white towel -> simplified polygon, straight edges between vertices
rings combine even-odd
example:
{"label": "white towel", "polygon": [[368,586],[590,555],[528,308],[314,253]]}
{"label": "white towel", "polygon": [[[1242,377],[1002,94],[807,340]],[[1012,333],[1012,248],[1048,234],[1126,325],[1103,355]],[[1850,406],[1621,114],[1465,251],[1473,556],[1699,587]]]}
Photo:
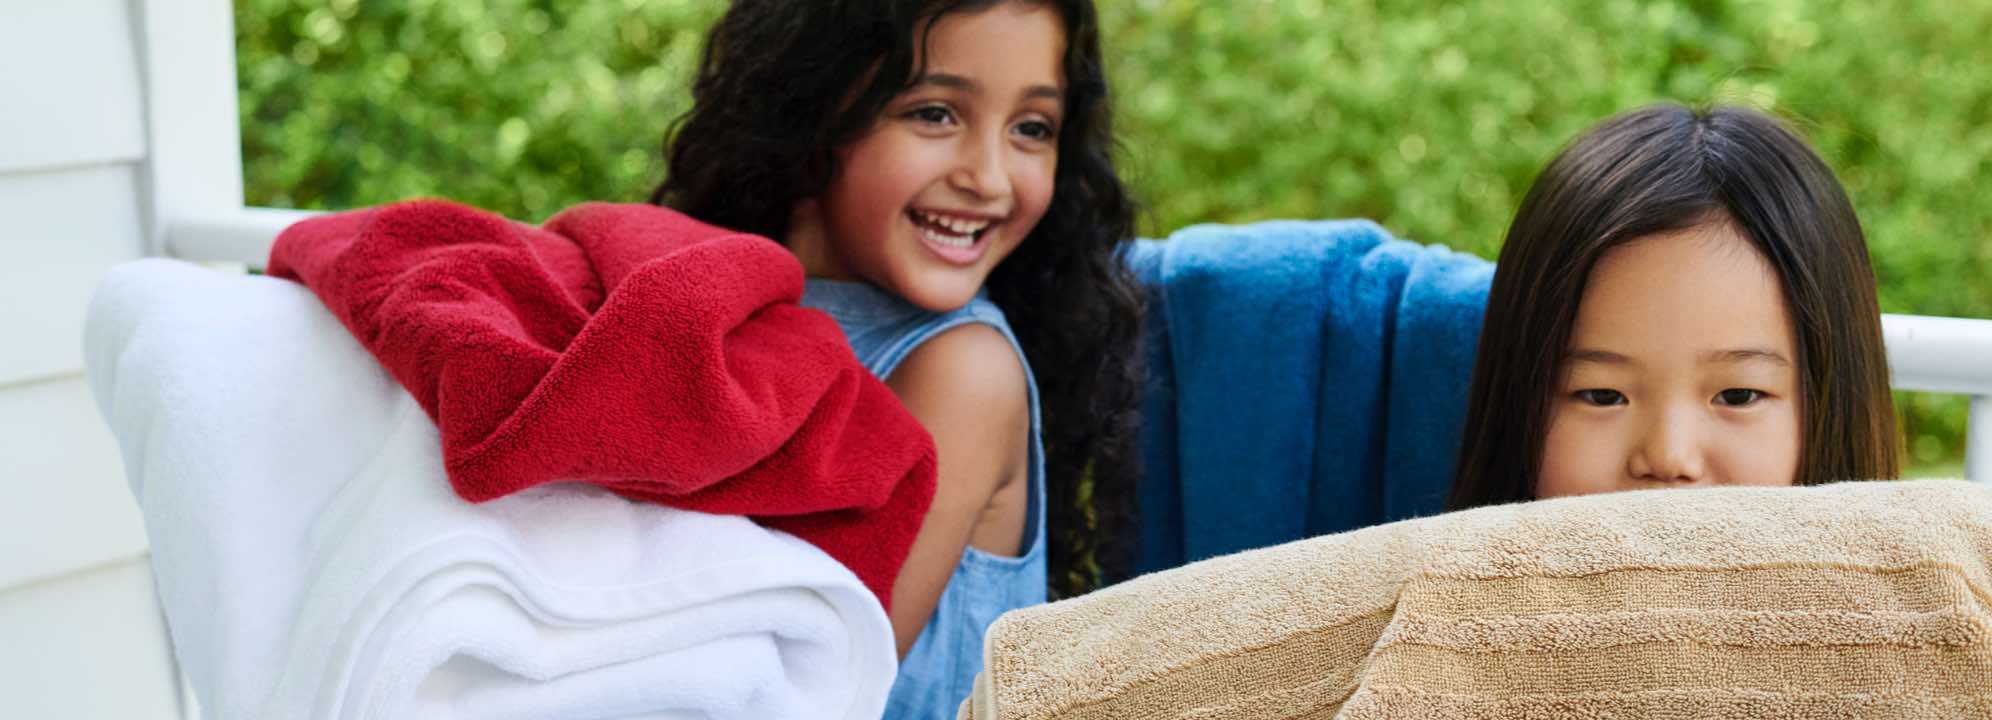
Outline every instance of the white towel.
{"label": "white towel", "polygon": [[745,520],[631,502],[591,486],[561,483],[475,506],[457,498],[444,477],[434,423],[304,287],[270,278],[226,275],[181,262],[153,259],[123,265],[107,275],[90,308],[85,348],[92,389],[122,448],[129,481],[145,517],[157,583],[178,657],[206,710],[217,718],[568,718],[657,717],[742,718],[879,716],[897,664],[889,623],[873,597],[847,569],[803,541]]}

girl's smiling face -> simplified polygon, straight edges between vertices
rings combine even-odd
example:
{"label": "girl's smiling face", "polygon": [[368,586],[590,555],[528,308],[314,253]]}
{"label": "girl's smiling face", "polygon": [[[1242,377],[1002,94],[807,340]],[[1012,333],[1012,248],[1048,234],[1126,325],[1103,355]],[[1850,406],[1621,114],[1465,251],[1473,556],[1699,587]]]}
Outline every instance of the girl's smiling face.
{"label": "girl's smiling face", "polygon": [[1793,325],[1778,275],[1725,216],[1684,230],[1644,237],[1607,252],[1594,267],[1582,295],[1550,417],[1535,496],[1542,498],[1634,489],[1712,485],[1792,485],[1796,480],[1800,455],[1801,401]]}
{"label": "girl's smiling face", "polygon": [[920,78],[889,102],[868,132],[839,151],[840,172],[821,195],[798,204],[785,242],[811,276],[868,282],[929,310],[946,312],[963,306],[980,289],[991,271],[1023,241],[1044,215],[1053,192],[1064,97],[1063,62],[1066,40],[1061,17],[1050,7],[1028,2],[1005,2],[982,10],[943,15],[928,28]]}

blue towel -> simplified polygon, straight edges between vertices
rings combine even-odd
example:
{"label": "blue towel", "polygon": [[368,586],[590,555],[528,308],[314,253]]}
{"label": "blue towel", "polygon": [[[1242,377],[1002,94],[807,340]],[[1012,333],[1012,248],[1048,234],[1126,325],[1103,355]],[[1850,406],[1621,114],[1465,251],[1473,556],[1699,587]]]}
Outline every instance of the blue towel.
{"label": "blue towel", "polygon": [[1127,259],[1150,293],[1148,374],[1141,445],[1144,475],[1139,497],[1142,526],[1137,572],[1157,571],[1208,557],[1442,511],[1458,448],[1473,360],[1493,265],[1470,255],[1398,240],[1368,221],[1279,221],[1240,226],[1196,225],[1161,241],[1140,240]]}

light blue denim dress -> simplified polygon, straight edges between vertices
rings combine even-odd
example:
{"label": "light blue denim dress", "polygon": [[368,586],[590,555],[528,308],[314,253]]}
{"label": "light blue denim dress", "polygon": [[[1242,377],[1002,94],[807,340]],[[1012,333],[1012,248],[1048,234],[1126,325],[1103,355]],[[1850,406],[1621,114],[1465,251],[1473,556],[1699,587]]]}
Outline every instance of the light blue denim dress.
{"label": "light blue denim dress", "polygon": [[1033,375],[1001,310],[980,293],[963,308],[947,313],[929,312],[868,284],[810,278],[801,304],[828,313],[840,325],[860,362],[877,377],[885,379],[912,349],[947,329],[969,323],[983,323],[998,329],[1018,352],[1029,388],[1030,436],[1028,466],[1029,498],[1022,554],[1016,557],[998,556],[967,547],[926,626],[903,661],[890,692],[884,716],[885,720],[953,720],[960,703],[970,694],[974,676],[981,670],[984,631],[1003,612],[1046,602],[1047,575],[1045,555],[1043,453],[1040,437],[1039,398]]}

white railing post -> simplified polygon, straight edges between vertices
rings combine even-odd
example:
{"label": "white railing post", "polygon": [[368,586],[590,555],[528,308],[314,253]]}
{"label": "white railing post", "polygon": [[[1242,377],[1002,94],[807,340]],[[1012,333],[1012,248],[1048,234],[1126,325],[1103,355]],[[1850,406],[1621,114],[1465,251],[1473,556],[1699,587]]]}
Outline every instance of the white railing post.
{"label": "white railing post", "polygon": [[1963,394],[1971,397],[1967,423],[1964,474],[1973,482],[1992,483],[1992,320],[1902,315],[1883,315],[1883,328],[1893,387],[1900,390]]}
{"label": "white railing post", "polygon": [[140,179],[148,254],[166,254],[165,233],[176,221],[189,216],[222,214],[242,208],[244,199],[238,109],[232,3],[221,0],[130,0],[135,11],[146,109],[147,159]]}

